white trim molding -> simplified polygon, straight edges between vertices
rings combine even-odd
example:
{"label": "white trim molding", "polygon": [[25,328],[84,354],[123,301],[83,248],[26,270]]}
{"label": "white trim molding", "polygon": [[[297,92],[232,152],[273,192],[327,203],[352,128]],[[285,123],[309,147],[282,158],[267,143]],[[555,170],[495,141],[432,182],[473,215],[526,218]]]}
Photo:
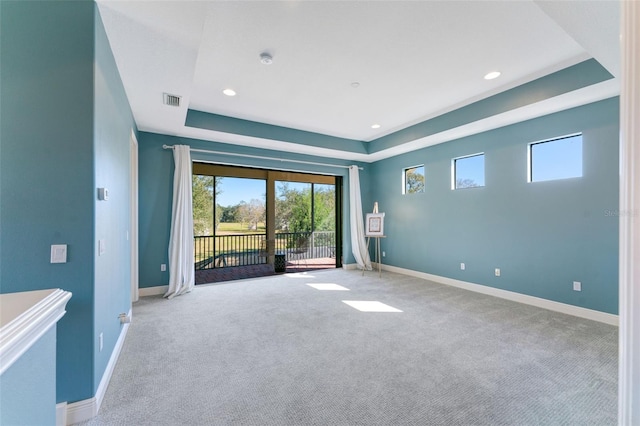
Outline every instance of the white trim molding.
{"label": "white trim molding", "polygon": [[131,129],[130,138],[130,182],[129,186],[130,194],[130,229],[128,234],[130,242],[130,264],[131,272],[130,276],[131,294],[131,301],[134,302],[138,301],[139,295],[138,281],[139,277],[139,243],[138,239],[139,227],[139,205],[138,201],[139,197],[138,178],[139,174],[138,165],[138,142],[133,128]]}
{"label": "white trim molding", "polygon": [[56,404],[56,426],[66,426],[67,424],[67,402],[64,402]]}
{"label": "white trim molding", "polygon": [[618,316],[616,315],[549,300],[514,292],[450,278],[383,264],[381,269],[439,283],[508,300],[533,306],[570,315],[600,322],[616,326],[618,325]]}
{"label": "white trim molding", "polygon": [[0,294],[0,376],[16,361],[37,341],[50,329],[55,326],[57,322],[66,312],[65,307],[72,294],[69,292],[58,289],[50,289],[13,293]]}
{"label": "white trim molding", "polygon": [[352,270],[359,269],[357,263],[352,263],[350,264],[343,264],[342,267],[345,270]]}
{"label": "white trim molding", "polygon": [[619,309],[620,315],[619,354],[618,424],[622,426],[640,425],[640,122],[638,118],[640,114],[640,47],[640,1],[621,1],[620,5],[621,9],[621,56],[622,74],[620,128],[621,133],[620,146],[619,274]]}
{"label": "white trim molding", "polygon": [[96,416],[98,411],[97,406],[97,401],[95,397],[71,403],[66,405],[66,425],[83,422]]}
{"label": "white trim molding", "polygon": [[139,288],[139,296],[141,297],[159,295],[163,295],[167,292],[169,287],[168,285],[163,285],[165,286],[157,286],[153,287]]}
{"label": "white trim molding", "polygon": [[[68,425],[85,421],[95,417],[98,413],[102,403],[116,364],[121,352],[130,324],[126,323],[122,326],[120,334],[98,387],[95,396],[91,398],[71,403],[66,405],[66,411],[65,415],[57,414],[59,419],[63,417]],[[131,309],[128,314],[131,319],[132,314]],[[60,407],[62,404],[58,404]]]}

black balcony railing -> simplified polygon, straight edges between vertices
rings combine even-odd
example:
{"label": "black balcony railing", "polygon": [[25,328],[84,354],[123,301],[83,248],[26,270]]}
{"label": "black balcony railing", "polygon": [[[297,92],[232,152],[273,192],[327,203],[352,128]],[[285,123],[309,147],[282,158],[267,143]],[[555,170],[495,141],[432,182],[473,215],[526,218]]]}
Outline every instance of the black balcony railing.
{"label": "black balcony railing", "polygon": [[[267,253],[266,234],[234,234],[230,235],[208,236],[194,236],[195,269],[199,270],[226,267],[262,264],[267,263]],[[335,231],[322,231],[320,232],[280,233],[275,234],[274,254],[285,254],[287,259],[306,259],[335,257]]]}

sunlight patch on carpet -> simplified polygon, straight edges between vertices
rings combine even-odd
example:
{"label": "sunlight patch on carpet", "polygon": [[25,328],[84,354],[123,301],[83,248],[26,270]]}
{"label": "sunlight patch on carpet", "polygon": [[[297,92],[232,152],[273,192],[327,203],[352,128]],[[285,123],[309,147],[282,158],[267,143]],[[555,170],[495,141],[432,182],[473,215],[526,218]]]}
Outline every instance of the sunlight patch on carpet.
{"label": "sunlight patch on carpet", "polygon": [[349,289],[340,285],[332,283],[318,283],[316,284],[306,284],[309,286],[318,290],[325,291],[349,291]]}
{"label": "sunlight patch on carpet", "polygon": [[360,311],[365,312],[403,312],[403,311],[385,304],[378,301],[355,301],[343,300],[342,302]]}
{"label": "sunlight patch on carpet", "polygon": [[315,278],[314,276],[309,274],[306,272],[301,272],[299,273],[289,273],[285,274],[285,277],[290,278]]}

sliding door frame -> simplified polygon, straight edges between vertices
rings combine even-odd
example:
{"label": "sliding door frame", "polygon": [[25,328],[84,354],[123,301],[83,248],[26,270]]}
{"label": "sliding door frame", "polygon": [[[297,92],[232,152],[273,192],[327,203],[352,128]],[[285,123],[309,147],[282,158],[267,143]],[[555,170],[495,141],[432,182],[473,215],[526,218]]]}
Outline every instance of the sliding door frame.
{"label": "sliding door frame", "polygon": [[[276,190],[275,185],[276,181],[283,181],[303,183],[334,185],[336,197],[335,203],[336,267],[342,267],[342,177],[340,176],[318,174],[246,167],[215,164],[211,163],[193,162],[192,171],[194,175],[202,175],[219,177],[262,179],[266,181],[266,234],[267,241],[275,241],[275,208]],[[274,247],[268,247],[268,263],[273,265],[275,258]],[[216,204],[214,199],[214,218]]]}

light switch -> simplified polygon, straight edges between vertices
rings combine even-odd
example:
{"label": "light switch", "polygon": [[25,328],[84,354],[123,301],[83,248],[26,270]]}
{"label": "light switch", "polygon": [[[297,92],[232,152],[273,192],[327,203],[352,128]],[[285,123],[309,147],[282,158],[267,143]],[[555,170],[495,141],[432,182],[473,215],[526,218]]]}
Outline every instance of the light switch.
{"label": "light switch", "polygon": [[100,239],[98,242],[98,254],[99,256],[104,254],[106,249],[105,245],[105,241],[104,239]]}
{"label": "light switch", "polygon": [[109,198],[109,192],[107,188],[98,188],[98,199],[103,201],[107,201]]}
{"label": "light switch", "polygon": [[50,263],[67,263],[67,246],[65,243],[60,245],[51,245],[51,258]]}

